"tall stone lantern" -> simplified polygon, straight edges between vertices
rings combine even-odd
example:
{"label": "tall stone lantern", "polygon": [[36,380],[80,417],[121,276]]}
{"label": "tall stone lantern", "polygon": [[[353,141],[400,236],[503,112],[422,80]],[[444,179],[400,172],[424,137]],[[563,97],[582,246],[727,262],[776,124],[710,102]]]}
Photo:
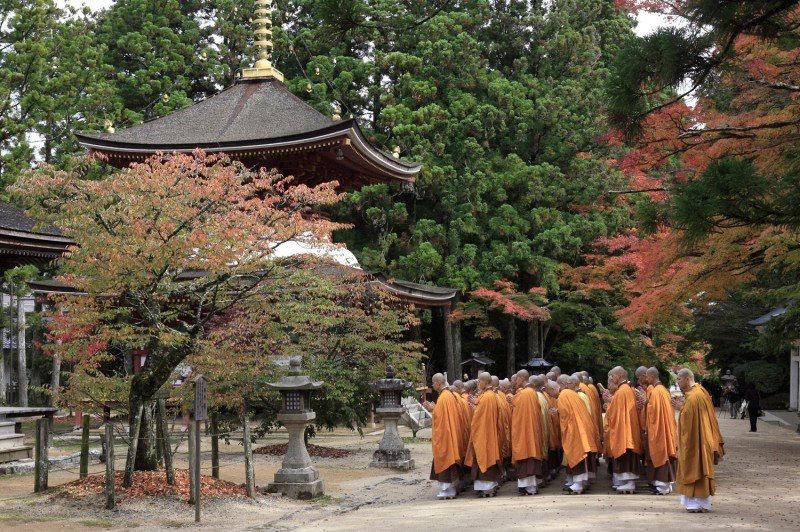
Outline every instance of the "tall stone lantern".
{"label": "tall stone lantern", "polygon": [[404,380],[395,378],[395,373],[393,367],[387,366],[386,378],[377,381],[372,385],[380,394],[380,405],[376,410],[383,422],[385,427],[384,433],[378,448],[374,453],[370,466],[406,470],[414,469],[414,462],[410,456],[410,451],[406,449],[398,431],[397,422],[405,410],[401,403],[402,392],[413,384]]}
{"label": "tall stone lantern", "polygon": [[290,362],[290,371],[279,382],[267,384],[269,388],[280,391],[282,398],[282,408],[276,417],[287,429],[289,436],[287,451],[283,459],[282,466],[275,474],[274,481],[268,485],[267,492],[274,493],[279,492],[288,497],[299,499],[309,499],[322,494],[324,489],[323,480],[319,479],[318,470],[313,467],[305,443],[304,437],[305,427],[315,419],[316,415],[310,404],[311,392],[322,387],[324,382],[313,382],[309,376],[301,374],[301,357],[291,357]]}

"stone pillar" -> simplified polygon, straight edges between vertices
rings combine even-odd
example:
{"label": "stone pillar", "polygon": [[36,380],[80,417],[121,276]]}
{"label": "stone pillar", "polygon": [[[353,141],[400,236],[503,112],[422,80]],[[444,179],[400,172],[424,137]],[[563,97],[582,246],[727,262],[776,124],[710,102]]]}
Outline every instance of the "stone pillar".
{"label": "stone pillar", "polygon": [[384,433],[378,448],[374,453],[370,466],[406,470],[414,469],[414,462],[410,456],[410,451],[406,449],[398,431],[397,422],[405,410],[401,403],[401,391],[410,387],[411,383],[403,380],[394,378],[395,374],[393,369],[390,365],[387,369],[386,378],[378,380],[373,386],[380,394],[380,407],[375,411],[380,415],[385,427]]}

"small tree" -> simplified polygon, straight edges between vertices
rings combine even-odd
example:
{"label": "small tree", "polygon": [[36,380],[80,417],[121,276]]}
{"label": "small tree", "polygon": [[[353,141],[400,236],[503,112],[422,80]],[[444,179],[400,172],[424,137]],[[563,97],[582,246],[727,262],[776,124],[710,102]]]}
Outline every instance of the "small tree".
{"label": "small tree", "polygon": [[324,391],[315,398],[316,426],[328,428],[339,425],[361,427],[365,422],[375,395],[372,383],[385,375],[386,366],[391,364],[402,378],[412,378],[421,359],[421,345],[404,339],[405,333],[417,321],[410,309],[376,287],[360,272],[312,262],[295,269],[278,290],[266,297],[245,301],[225,315],[219,317],[197,353],[189,358],[189,363],[209,379],[212,407],[235,414],[248,402],[251,407],[258,406],[267,427],[273,426],[279,401],[277,394],[268,390],[265,384],[278,379],[290,356],[303,356],[303,368],[316,380],[326,381]]}
{"label": "small tree", "polygon": [[[135,469],[156,468],[151,406],[153,398],[181,362],[196,351],[209,323],[216,317],[277,287],[285,274],[284,262],[269,260],[274,245],[306,232],[321,236],[340,226],[308,215],[308,207],[338,201],[333,182],[313,188],[291,185],[291,179],[266,170],[254,172],[224,156],[208,155],[199,150],[190,155],[156,156],[98,180],[89,179],[96,169],[92,161],[83,161],[70,171],[62,171],[46,165],[24,176],[12,190],[21,201],[26,202],[35,217],[53,223],[78,243],[62,261],[62,280],[85,294],[59,299],[51,330],[51,348],[74,366],[66,396],[78,401],[93,397],[104,400],[125,395],[133,421],[141,408],[143,412]],[[147,357],[140,371],[129,376],[119,361],[135,352]]]}

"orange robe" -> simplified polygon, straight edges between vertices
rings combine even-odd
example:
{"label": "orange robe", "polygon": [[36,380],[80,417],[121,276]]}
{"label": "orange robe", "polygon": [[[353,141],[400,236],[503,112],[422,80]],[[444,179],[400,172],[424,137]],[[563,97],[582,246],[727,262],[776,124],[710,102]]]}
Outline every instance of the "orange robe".
{"label": "orange robe", "polygon": [[[559,419],[558,415],[553,414],[549,414],[548,418],[549,424],[550,422],[548,437],[549,435],[549,450],[557,450],[561,449],[561,437]],[[558,408],[558,399],[548,394],[544,394],[547,400],[550,408]]]}
{"label": "orange robe", "polygon": [[676,424],[674,412],[671,404],[669,391],[662,385],[658,384],[648,391],[649,396],[646,408],[648,455],[650,461],[654,468],[662,467],[672,458],[676,457]]}
{"label": "orange robe", "polygon": [[714,457],[716,441],[712,426],[712,421],[717,416],[710,416],[706,403],[705,392],[700,385],[695,385],[685,395],[686,399],[680,414],[678,426],[678,460],[677,483],[679,493],[689,497],[708,497],[714,494],[715,490],[714,473]]}
{"label": "orange robe", "polygon": [[595,427],[583,401],[574,390],[564,389],[559,393],[558,404],[561,438],[561,442],[564,452],[564,456],[569,467],[573,468],[586,459],[589,453],[595,453],[599,451],[599,443],[595,435]]}
{"label": "orange robe", "polygon": [[506,394],[500,391],[496,391],[495,395],[497,399],[499,411],[498,424],[498,432],[500,448],[500,453],[502,458],[511,458],[511,407],[508,402]]}
{"label": "orange robe", "polygon": [[500,447],[498,438],[499,434],[497,429],[499,421],[499,406],[496,394],[490,390],[486,390],[478,396],[472,419],[470,430],[470,439],[465,464],[469,467],[476,465],[480,473],[485,473],[489,468],[501,464]]}
{"label": "orange robe", "polygon": [[642,451],[641,430],[634,392],[628,383],[622,383],[613,395],[606,415],[608,419],[608,432],[610,440],[608,447],[612,458],[619,458],[629,450],[641,456]]}
{"label": "orange robe", "polygon": [[527,387],[518,391],[513,399],[512,420],[511,424],[512,436],[512,462],[515,463],[530,459],[543,460],[546,456],[546,449],[542,449],[541,410],[537,394],[533,389]]}
{"label": "orange robe", "polygon": [[443,390],[439,397],[432,412],[432,439],[433,469],[436,474],[442,473],[452,466],[461,464],[466,450],[466,444],[464,436],[466,432],[464,413],[462,407],[462,400],[449,390]]}
{"label": "orange robe", "polygon": [[580,383],[579,388],[589,400],[592,418],[595,427],[597,431],[598,438],[602,440],[603,431],[601,407],[598,396],[590,389],[588,385],[584,383]]}
{"label": "orange robe", "polygon": [[594,384],[590,383],[586,385],[588,390],[587,394],[592,404],[595,423],[597,424],[600,437],[603,439],[604,433],[602,402],[600,394],[597,388]]}
{"label": "orange robe", "polygon": [[711,428],[714,440],[715,464],[722,457],[725,455],[724,444],[725,443],[720,430],[716,414],[716,410],[713,404],[712,396],[708,392],[702,385],[698,384],[695,386],[699,387],[703,394],[706,406],[711,423]]}

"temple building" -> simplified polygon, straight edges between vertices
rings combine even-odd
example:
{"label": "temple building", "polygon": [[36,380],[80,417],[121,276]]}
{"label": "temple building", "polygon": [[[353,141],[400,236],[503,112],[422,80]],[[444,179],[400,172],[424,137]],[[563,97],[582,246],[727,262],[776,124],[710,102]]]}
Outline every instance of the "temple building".
{"label": "temple building", "polygon": [[[76,133],[79,143],[91,153],[103,154],[112,165],[123,167],[158,153],[188,153],[199,148],[210,153],[224,153],[251,167],[274,168],[283,175],[293,176],[297,182],[311,186],[336,180],[342,190],[356,190],[370,183],[398,183],[403,186],[412,186],[423,165],[402,159],[398,147],[389,155],[368,142],[355,119],[342,120],[336,112],[329,118],[290,92],[283,82],[283,75],[269,62],[272,48],[271,0],[257,0],[254,21],[259,57],[254,67],[244,69],[234,85],[213,96],[161,117],[117,131],[111,126],[103,132]],[[363,272],[370,280],[402,300],[418,307],[431,309],[433,317],[430,338],[431,370],[460,374],[460,331],[450,325],[449,315],[457,297],[457,290],[395,280],[379,274]],[[306,254],[325,257],[347,268],[362,271],[354,255],[345,248],[326,242],[310,242],[305,234],[281,245],[274,250],[278,256]]]}

